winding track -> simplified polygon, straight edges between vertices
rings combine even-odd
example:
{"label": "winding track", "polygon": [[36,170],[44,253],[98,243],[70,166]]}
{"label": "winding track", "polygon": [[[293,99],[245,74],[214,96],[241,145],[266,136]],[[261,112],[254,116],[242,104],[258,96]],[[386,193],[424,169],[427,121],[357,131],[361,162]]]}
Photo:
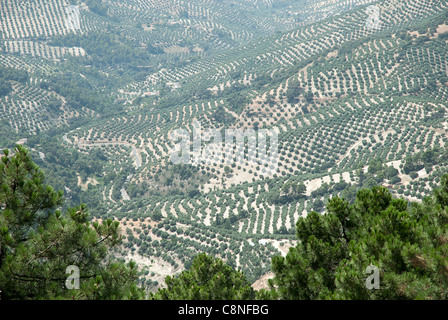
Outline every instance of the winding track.
{"label": "winding track", "polygon": [[141,166],[141,159],[138,150],[132,144],[124,142],[99,142],[79,143],[74,143],[70,141],[67,137],[67,135],[64,135],[63,138],[64,141],[71,144],[75,144],[79,146],[90,146],[111,145],[121,145],[131,147],[132,151],[131,152],[131,156],[133,157],[135,161],[135,166],[138,170]]}
{"label": "winding track", "polygon": [[[121,145],[131,147],[132,151],[131,152],[131,157],[133,157],[135,162],[134,163],[137,170],[141,167],[141,161],[139,153],[135,146],[125,142],[101,142],[79,143],[74,143],[70,141],[67,137],[67,135],[64,135],[63,138],[64,141],[71,144],[75,144],[78,146],[90,146],[111,145]],[[123,200],[131,200],[124,187],[124,185],[120,190]],[[132,175],[129,175],[125,183],[126,184],[132,179]]]}

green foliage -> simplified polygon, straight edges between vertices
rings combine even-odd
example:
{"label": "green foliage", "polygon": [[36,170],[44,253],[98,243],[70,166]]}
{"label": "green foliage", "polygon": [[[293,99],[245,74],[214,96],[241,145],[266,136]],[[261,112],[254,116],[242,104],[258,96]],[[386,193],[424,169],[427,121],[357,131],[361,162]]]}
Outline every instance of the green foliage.
{"label": "green foliage", "polygon": [[[16,146],[13,156],[5,149],[0,166],[0,286],[2,299],[128,299],[143,298],[145,293],[134,284],[138,273],[134,262],[127,265],[115,262],[108,254],[109,250],[120,242],[119,223],[108,219],[101,223],[89,221],[87,209],[84,204],[69,209],[64,213],[56,209],[63,204],[63,195],[61,191],[56,192],[51,186],[44,184],[44,173],[32,160],[27,150],[22,146]],[[67,277],[66,268],[73,265],[78,266],[80,273],[80,288],[69,290],[64,286]]]}
{"label": "green foliage", "polygon": [[0,66],[0,98],[7,95],[12,91],[12,87],[10,81],[9,83],[10,80],[15,81],[22,83],[26,83],[29,79],[29,77],[28,72],[11,68]]}
{"label": "green foliage", "polygon": [[247,87],[241,84],[238,83],[234,84],[229,88],[226,88],[223,92],[229,105],[231,110],[236,111],[242,110],[245,105],[250,101],[249,97],[247,95]]}
{"label": "green foliage", "polygon": [[40,83],[40,88],[47,90],[52,90],[65,97],[69,105],[77,110],[81,110],[84,107],[103,112],[108,111],[113,103],[111,98],[101,94],[99,94],[98,89],[90,82],[79,75],[72,73],[67,72],[63,73],[55,74],[46,81]]}
{"label": "green foliage", "polygon": [[19,82],[23,84],[29,81],[29,75],[27,71],[18,69],[1,66],[0,67],[0,78],[2,78],[6,80],[11,80]]}
{"label": "green foliage", "polygon": [[186,164],[188,165],[176,164],[178,165],[173,165],[169,170],[175,174],[178,174],[180,179],[182,180],[186,180],[194,176],[199,170],[197,167],[190,165]]}
{"label": "green foliage", "polygon": [[220,123],[226,124],[230,124],[234,122],[235,118],[233,115],[225,111],[223,107],[222,106],[218,106],[217,110],[214,112],[212,116],[214,120]]}
{"label": "green foliage", "polygon": [[[414,6],[391,3],[388,13],[395,18],[374,34],[357,31],[365,22],[365,7],[360,0],[351,1],[349,6],[333,6],[328,17],[317,10],[313,1],[288,0],[251,6],[239,1],[196,1],[192,8],[188,1],[177,2],[175,12],[166,12],[164,6],[152,6],[149,12],[141,0],[129,7],[98,0],[87,0],[91,12],[82,9],[82,31],[62,36],[61,29],[52,23],[64,11],[42,1],[42,25],[23,25],[25,20],[10,10],[6,11],[11,28],[8,38],[19,40],[2,42],[1,62],[14,68],[0,68],[0,78],[7,98],[0,98],[0,147],[10,147],[22,137],[34,142],[31,151],[43,155],[35,161],[46,173],[47,182],[57,189],[67,190],[64,207],[86,202],[93,217],[149,217],[168,221],[184,219],[185,231],[196,222],[202,225],[193,237],[179,237],[179,225],[155,230],[164,239],[156,251],[148,239],[135,238],[126,246],[148,256],[157,255],[173,265],[202,251],[214,256],[222,253],[228,264],[241,266],[251,282],[267,269],[272,251],[240,245],[244,237],[291,238],[293,217],[307,207],[321,212],[328,195],[339,195],[351,203],[355,200],[358,187],[372,187],[379,184],[399,184],[398,170],[383,164],[401,159],[429,146],[442,146],[446,141],[443,131],[447,97],[445,54],[448,46],[444,36],[432,37],[437,27],[447,20],[443,4],[425,0]],[[249,168],[245,163],[233,169],[202,164],[197,171],[183,167],[173,168],[166,161],[168,134],[175,126],[188,127],[194,118],[211,128],[224,129],[230,126],[280,129],[280,164],[273,179],[265,175],[267,167]],[[416,171],[425,168],[427,172],[445,169],[446,162],[417,160],[405,164],[405,170],[416,179],[397,190],[407,196],[421,198],[436,181],[433,175],[418,177]],[[81,141],[97,142],[117,140],[135,145],[142,158],[142,167],[135,169],[127,148],[99,145],[88,147],[77,145]],[[308,181],[327,176],[333,179],[307,196],[282,183]],[[334,183],[335,174],[350,173],[369,164],[368,172],[359,174],[359,186],[352,185],[353,181]],[[232,189],[225,188],[241,170],[255,175]],[[74,56],[67,47],[82,47],[88,55]],[[77,181],[78,175],[84,184],[89,177],[98,185],[90,184],[86,192]],[[203,234],[210,230],[222,237],[219,244]],[[131,200],[122,201],[121,188],[129,193]],[[417,30],[430,36],[418,38],[410,35]],[[179,82],[181,88],[171,89],[166,82]],[[61,142],[63,133],[74,143]],[[233,245],[223,250],[222,244],[234,241]],[[26,39],[20,40],[25,29]]]}
{"label": "green foliage", "polygon": [[227,265],[219,258],[214,258],[203,253],[195,257],[190,268],[182,273],[178,276],[172,277],[168,276],[165,280],[167,288],[159,289],[157,293],[151,295],[151,299],[164,300],[243,300],[255,298],[255,292],[246,278],[244,274],[240,271],[236,271],[231,267]]}
{"label": "green foliage", "polygon": [[392,166],[388,166],[384,164],[379,159],[374,159],[369,162],[368,169],[366,173],[362,169],[358,169],[356,173],[358,180],[358,186],[365,188],[371,188],[376,185],[381,184],[385,182],[385,180],[389,180],[390,183],[395,184],[400,182],[402,180],[398,177],[399,171]]}
{"label": "green foliage", "polygon": [[295,103],[297,98],[302,94],[303,94],[303,88],[300,87],[296,85],[293,85],[289,87],[286,94],[288,103]]}
{"label": "green foliage", "polygon": [[0,79],[0,97],[2,97],[7,95],[12,91],[12,87],[10,83],[7,81],[1,78]]}
{"label": "green foliage", "polygon": [[56,36],[52,39],[50,44],[54,46],[78,46],[84,48],[91,58],[90,60],[85,60],[85,64],[92,63],[97,67],[102,66],[111,66],[122,65],[135,67],[141,64],[145,65],[147,60],[151,59],[150,51],[156,50],[152,46],[148,46],[147,50],[143,50],[138,47],[136,42],[124,37],[110,33],[92,31],[83,35],[71,34],[60,36]]}
{"label": "green foliage", "polygon": [[[434,198],[426,198],[422,204],[413,203],[408,210],[408,203],[401,199],[393,199],[387,188],[379,187],[360,190],[356,197],[355,203],[351,205],[346,201],[338,197],[331,198],[327,205],[327,214],[322,215],[312,211],[306,218],[299,218],[296,227],[299,244],[290,250],[286,257],[275,256],[272,261],[272,269],[276,277],[270,281],[271,290],[260,292],[259,296],[281,299],[447,299],[448,275],[446,271],[448,266],[448,216],[446,212],[448,201],[448,175],[443,175],[441,188],[436,190]],[[368,290],[366,284],[366,268],[372,264],[380,269],[380,289]]]}
{"label": "green foliage", "polygon": [[411,156],[406,157],[405,162],[403,168],[403,172],[407,174],[413,171],[418,171],[422,169],[426,166],[431,166],[448,159],[448,149],[443,149],[436,148],[428,150],[419,152]]}
{"label": "green foliage", "polygon": [[0,120],[0,135],[1,147],[5,148],[9,148],[14,146],[16,141],[20,138],[19,137],[14,131],[11,127],[10,123],[5,119],[1,119],[3,120]]}
{"label": "green foliage", "polygon": [[299,183],[300,182],[288,182],[283,184],[280,190],[276,190],[271,192],[266,195],[266,200],[271,203],[280,204],[284,204],[301,199],[305,197],[306,187],[303,182]]}
{"label": "green foliage", "polygon": [[153,213],[151,217],[153,221],[161,221],[163,217],[160,211],[157,211]]}
{"label": "green foliage", "polygon": [[86,0],[85,2],[91,11],[99,15],[106,16],[107,14],[107,5],[103,4],[101,0]]}
{"label": "green foliage", "polygon": [[216,219],[213,224],[215,226],[221,226],[225,229],[230,230],[235,223],[242,219],[248,218],[249,214],[246,210],[241,210],[237,215],[233,214],[230,214],[228,218],[224,218],[220,215],[217,216]]}

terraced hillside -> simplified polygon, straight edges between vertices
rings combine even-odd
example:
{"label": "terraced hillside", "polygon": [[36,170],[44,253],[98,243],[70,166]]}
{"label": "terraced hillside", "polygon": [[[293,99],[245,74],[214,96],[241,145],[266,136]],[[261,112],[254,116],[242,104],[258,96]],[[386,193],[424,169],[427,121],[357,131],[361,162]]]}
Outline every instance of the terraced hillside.
{"label": "terraced hillside", "polygon": [[[88,87],[93,91],[103,91],[104,86],[108,88],[106,94],[116,90],[115,86],[126,86],[131,82],[130,88],[141,85],[132,80],[144,77],[149,72],[163,73],[168,65],[191,65],[182,74],[191,74],[190,67],[194,70],[202,68],[186,62],[195,60],[200,63],[202,57],[221,52],[257,38],[314,21],[321,16],[320,2],[301,3],[285,0],[274,3],[269,1],[188,1],[166,0],[154,1],[132,0],[104,2],[91,0],[85,2],[62,0],[34,0],[28,1],[10,0],[0,3],[0,60],[2,66],[16,68],[30,72],[33,76],[25,86],[14,86],[14,91],[0,104],[12,106],[2,116],[16,132],[38,132],[49,128],[48,121],[57,126],[71,119],[89,117],[98,103],[81,102],[75,105],[77,110],[70,109],[74,104],[62,99],[69,94],[45,84],[51,78],[58,83],[62,74],[70,73],[70,78],[77,77],[77,87]],[[51,101],[58,101],[59,106],[42,118],[40,112],[30,112],[24,119],[20,105],[35,105],[36,110],[47,110],[42,96],[53,97]],[[333,5],[333,12],[342,12],[365,2],[349,1]],[[117,98],[136,97],[135,93],[125,89]],[[157,92],[155,87],[145,88],[145,92]],[[124,69],[131,69],[131,75],[124,77]],[[120,44],[120,50],[110,49]],[[68,87],[74,84],[63,83]],[[118,51],[112,56],[111,51]]]}
{"label": "terraced hillside", "polygon": [[[127,241],[117,254],[125,259],[137,259],[143,266],[149,288],[153,290],[165,275],[179,272],[187,267],[196,253],[205,252],[224,258],[230,264],[242,268],[252,281],[268,273],[271,255],[285,253],[293,238],[296,220],[312,210],[324,213],[326,200],[337,193],[352,201],[358,188],[381,184],[410,199],[422,200],[448,166],[447,138],[448,50],[448,1],[433,0],[403,1],[233,1],[121,0],[102,3],[104,11],[92,11],[87,4],[79,6],[82,18],[80,34],[67,34],[62,26],[50,19],[41,25],[18,23],[21,10],[7,11],[3,6],[1,28],[4,46],[0,59],[5,67],[27,71],[26,80],[4,78],[12,85],[10,91],[0,99],[0,119],[15,132],[17,139],[27,137],[40,165],[50,172],[50,179],[61,177],[55,184],[65,189],[68,201],[86,201],[96,219],[112,217],[123,221]],[[198,122],[205,133],[207,129],[272,130],[279,134],[278,167],[246,161],[232,164],[207,162],[176,165],[170,159],[175,129],[184,129],[192,135]],[[111,63],[91,44],[97,41],[106,44],[112,40],[120,48]],[[36,2],[36,8],[49,8],[50,16],[63,15],[64,2]],[[201,144],[210,150],[230,152],[211,139]],[[369,24],[372,10],[379,12],[379,24],[372,28]],[[248,143],[238,147],[237,154],[255,152]],[[125,60],[127,56],[135,58],[139,63]]]}

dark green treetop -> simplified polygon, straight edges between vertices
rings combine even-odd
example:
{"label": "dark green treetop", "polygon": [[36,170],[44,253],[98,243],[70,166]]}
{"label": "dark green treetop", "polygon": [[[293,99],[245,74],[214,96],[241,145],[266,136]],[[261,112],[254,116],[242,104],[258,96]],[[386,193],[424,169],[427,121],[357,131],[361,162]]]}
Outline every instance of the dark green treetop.
{"label": "dark green treetop", "polygon": [[169,276],[165,278],[166,288],[159,289],[157,293],[152,294],[152,299],[169,300],[242,300],[255,299],[255,292],[246,278],[243,272],[235,270],[230,266],[226,265],[221,259],[211,257],[203,252],[195,257],[190,268],[182,272],[180,275],[172,277]]}
{"label": "dark green treetop", "polygon": [[[108,253],[110,248],[120,243],[119,223],[109,219],[101,223],[89,221],[87,207],[82,204],[63,213],[57,209],[63,202],[63,193],[55,190],[50,186],[44,184],[44,173],[32,160],[27,149],[19,145],[14,150],[14,155],[5,149],[0,166],[0,299],[123,299],[144,298],[144,292],[136,286],[137,269],[134,262],[127,265],[113,261]],[[79,288],[67,289],[66,281],[72,274],[66,273],[69,266],[76,266],[79,270]],[[74,284],[76,280],[70,278],[70,284]]]}
{"label": "dark green treetop", "polygon": [[[321,215],[313,211],[305,218],[300,218],[296,225],[298,244],[290,249],[286,257],[276,256],[272,259],[272,269],[275,275],[270,281],[270,290],[258,292],[260,298],[291,299],[448,299],[448,175],[444,175],[441,180],[441,187],[435,190],[435,197],[426,197],[422,203],[412,203],[409,207],[407,201],[393,198],[388,189],[381,187],[359,190],[354,204],[350,205],[347,201],[338,197],[331,198],[327,205],[327,214]],[[379,271],[378,288],[368,287],[372,270],[368,271],[369,265]]]}

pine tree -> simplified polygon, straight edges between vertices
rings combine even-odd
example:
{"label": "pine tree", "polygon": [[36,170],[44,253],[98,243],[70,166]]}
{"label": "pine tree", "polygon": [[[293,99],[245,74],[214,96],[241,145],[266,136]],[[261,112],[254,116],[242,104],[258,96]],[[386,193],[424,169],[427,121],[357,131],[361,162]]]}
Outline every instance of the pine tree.
{"label": "pine tree", "polygon": [[[335,197],[328,202],[326,214],[322,215],[312,211],[306,218],[300,218],[296,225],[298,244],[290,250],[286,257],[276,256],[272,259],[272,269],[276,276],[270,280],[270,290],[263,290],[258,293],[258,298],[293,299],[448,299],[448,175],[444,175],[441,180],[441,187],[435,190],[435,197],[426,197],[422,203],[408,203],[402,199],[394,199],[386,188],[378,187],[359,190],[354,204],[350,205],[346,200]],[[377,281],[378,287],[367,285]],[[371,278],[376,271],[378,279]]]}
{"label": "pine tree", "polygon": [[171,277],[169,276],[165,278],[166,288],[159,289],[157,293],[153,294],[150,298],[160,300],[243,300],[255,298],[255,292],[246,278],[242,271],[236,271],[230,266],[225,264],[221,259],[212,257],[202,253],[195,257],[190,268],[184,271],[179,276]]}
{"label": "pine tree", "polygon": [[[108,254],[109,250],[120,242],[119,223],[110,219],[99,223],[89,221],[88,210],[84,204],[69,209],[64,213],[57,209],[63,204],[63,193],[55,190],[50,186],[44,184],[44,173],[32,160],[26,147],[16,146],[13,156],[5,149],[0,166],[0,299],[123,299],[144,297],[143,291],[136,286],[137,269],[134,262],[127,265],[113,261]],[[79,269],[79,289],[75,286],[69,290],[66,285],[67,280],[72,274],[66,273],[71,265]],[[69,278],[71,284],[75,284],[77,280]]]}

